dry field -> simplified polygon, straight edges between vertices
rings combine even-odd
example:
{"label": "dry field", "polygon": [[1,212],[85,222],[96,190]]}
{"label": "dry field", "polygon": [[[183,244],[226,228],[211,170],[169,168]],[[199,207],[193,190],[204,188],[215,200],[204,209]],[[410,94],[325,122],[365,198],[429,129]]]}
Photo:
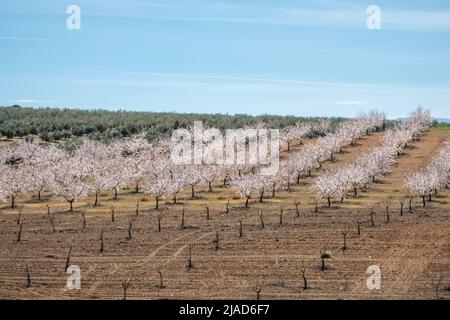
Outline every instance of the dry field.
{"label": "dry field", "polygon": [[[252,299],[256,297],[255,288],[261,286],[261,299],[436,299],[435,279],[441,276],[443,281],[437,293],[439,298],[450,299],[450,190],[441,193],[423,209],[419,198],[414,199],[412,213],[405,202],[404,214],[400,215],[400,200],[407,196],[403,187],[403,179],[408,173],[426,165],[448,137],[450,131],[432,129],[397,159],[397,164],[390,173],[356,197],[350,196],[342,203],[333,203],[331,209],[321,202],[319,212],[314,212],[314,194],[311,190],[311,178],[305,179],[290,192],[279,192],[275,198],[267,197],[261,205],[253,198],[249,209],[244,208],[244,202],[230,189],[217,184],[212,193],[206,192],[206,186],[199,187],[199,198],[190,200],[188,190],[179,197],[180,204],[170,204],[169,198],[159,213],[153,209],[154,202],[146,195],[132,193],[132,188],[122,191],[117,201],[111,200],[112,194],[104,192],[100,198],[101,206],[94,208],[90,197],[76,203],[76,212],[70,214],[66,203],[48,200],[57,232],[52,231],[47,215],[46,201],[36,201],[32,195],[18,197],[17,202],[23,205],[23,233],[21,241],[16,241],[19,228],[17,210],[10,210],[5,203],[0,210],[0,299],[123,299],[123,280],[130,279],[127,297],[131,299],[199,298]],[[355,160],[358,155],[380,142],[381,132],[360,139],[356,145],[345,148],[335,162],[326,162],[323,169],[332,168]],[[69,263],[81,268],[81,290],[66,290],[66,258],[70,245],[74,246]],[[366,269],[371,265],[379,265],[381,269],[382,289],[368,290]],[[332,252],[325,271],[320,270],[320,251],[326,248]],[[310,288],[302,290],[301,261],[308,265],[306,274]],[[188,250],[192,242],[193,269],[187,270]],[[389,223],[382,203],[388,198],[391,202]],[[342,229],[349,228],[346,250],[342,250],[343,244]],[[129,219],[133,219],[132,238],[127,240]],[[375,207],[374,226],[370,223],[369,210]],[[180,228],[183,205],[185,209],[185,228]],[[102,229],[104,237],[104,251],[100,252],[100,235]],[[258,209],[262,209],[265,228],[261,227]],[[162,274],[165,288],[159,288],[159,269]],[[81,210],[85,210],[87,223],[83,229]],[[158,213],[162,215],[161,232],[157,230]],[[31,286],[27,288],[26,265],[31,277]],[[115,222],[111,221],[111,205],[116,209]],[[299,202],[300,216],[295,213],[295,201]],[[279,211],[280,203],[284,209],[281,225]],[[361,234],[357,235],[357,218],[361,223]],[[219,250],[215,248],[216,231],[219,236]],[[141,200],[138,216],[135,209],[137,200]],[[229,212],[225,214],[225,204],[230,200]],[[210,210],[210,220],[206,215],[206,205]],[[242,221],[242,237],[240,237],[240,221]],[[319,169],[314,175],[323,174]]]}

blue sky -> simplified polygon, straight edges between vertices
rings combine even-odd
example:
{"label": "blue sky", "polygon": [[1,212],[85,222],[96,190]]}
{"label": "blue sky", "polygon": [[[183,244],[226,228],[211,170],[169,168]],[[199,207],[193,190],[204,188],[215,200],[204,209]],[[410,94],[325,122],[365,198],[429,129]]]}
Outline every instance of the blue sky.
{"label": "blue sky", "polygon": [[[164,1],[142,0],[0,0],[0,105],[12,105],[118,109],[186,112],[313,115],[326,116],[353,116],[359,111],[375,108],[385,111],[391,117],[404,116],[418,105],[429,107],[435,117],[450,117],[450,1],[399,1],[263,0],[168,0]],[[67,30],[66,7],[76,3],[81,9],[81,30]],[[366,27],[367,7],[373,4],[381,8],[381,30],[370,30]]]}

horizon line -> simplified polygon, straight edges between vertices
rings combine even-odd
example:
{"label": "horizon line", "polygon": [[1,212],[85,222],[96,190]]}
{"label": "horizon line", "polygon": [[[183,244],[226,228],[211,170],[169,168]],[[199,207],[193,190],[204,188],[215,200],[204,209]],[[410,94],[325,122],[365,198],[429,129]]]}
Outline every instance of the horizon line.
{"label": "horizon line", "polygon": [[[163,114],[196,115],[210,115],[231,116],[229,117],[237,116],[260,117],[266,116],[283,117],[310,118],[338,118],[349,119],[357,117],[355,116],[344,116],[332,115],[328,116],[318,115],[299,115],[291,114],[257,113],[224,113],[216,112],[218,113],[192,112],[168,111],[138,110],[131,110],[132,107],[113,109],[108,109],[108,107],[90,107],[68,106],[63,106],[59,107],[55,106],[24,106],[17,104],[12,105],[0,105],[0,109],[5,108],[10,108],[15,107],[35,109],[55,109],[64,110],[64,109],[90,112],[95,111],[102,111],[114,113],[119,112],[144,113]],[[435,120],[441,119],[450,121],[450,117],[444,116],[432,115],[432,119]],[[407,115],[403,116],[386,118],[387,120],[396,121],[401,120],[407,117]],[[376,108],[371,108],[368,110],[383,111]],[[356,114],[364,111],[360,110]]]}

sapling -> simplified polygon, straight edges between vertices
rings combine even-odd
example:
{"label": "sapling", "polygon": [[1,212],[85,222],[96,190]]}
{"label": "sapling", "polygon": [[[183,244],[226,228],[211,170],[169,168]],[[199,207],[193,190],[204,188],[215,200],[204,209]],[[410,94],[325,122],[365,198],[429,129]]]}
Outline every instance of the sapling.
{"label": "sapling", "polygon": [[183,205],[181,212],[181,221],[180,228],[183,229],[185,228],[185,208]]}
{"label": "sapling", "polygon": [[341,233],[343,237],[343,245],[342,249],[344,252],[347,248],[347,241],[346,243],[348,232],[349,232],[348,225],[346,224],[344,224],[341,230]]}
{"label": "sapling", "polygon": [[399,200],[400,208],[400,216],[403,216],[404,200],[402,199]]}
{"label": "sapling", "polygon": [[23,206],[21,205],[19,206],[17,206],[18,215],[17,224],[19,225],[22,220],[22,212]]}
{"label": "sapling", "polygon": [[47,202],[46,206],[47,210],[47,218],[50,218],[51,212],[50,206],[49,206]]}
{"label": "sapling", "polygon": [[435,293],[436,300],[438,300],[440,299],[439,294],[440,288],[442,284],[443,280],[443,276],[442,273],[440,273],[436,271],[437,272],[433,272],[431,276],[431,283],[433,287],[433,289]]}
{"label": "sapling", "polygon": [[127,239],[130,240],[132,239],[132,231],[133,223],[133,219],[131,219],[131,216],[128,220],[128,230],[127,228],[128,235]]}
{"label": "sapling", "polygon": [[127,278],[122,281],[123,295],[123,300],[126,300],[127,298],[127,291],[130,286],[131,280],[131,276]]}
{"label": "sapling", "polygon": [[111,222],[115,222],[115,208],[113,205],[111,208]]}
{"label": "sapling", "polygon": [[135,216],[138,216],[139,215],[140,201],[138,200],[136,204],[135,212]]}
{"label": "sapling", "polygon": [[243,236],[243,224],[242,220],[239,220],[239,238],[242,238]]}
{"label": "sapling", "polygon": [[25,265],[26,277],[26,282],[27,280],[26,287],[27,288],[31,287],[31,276],[29,270],[28,265]]}
{"label": "sapling", "polygon": [[308,288],[308,283],[306,275],[307,271],[307,265],[303,262],[305,261],[301,261],[300,265],[300,269],[301,275],[303,282],[303,290],[307,290]]}
{"label": "sapling", "polygon": [[295,204],[295,208],[296,216],[294,217],[298,218],[300,217],[300,213],[299,206],[301,204],[296,201]]}
{"label": "sapling", "polygon": [[21,240],[23,229],[23,220],[21,220],[19,225],[19,229],[18,233],[17,242],[20,242]]}
{"label": "sapling", "polygon": [[360,236],[361,234],[361,221],[360,221],[358,216],[355,216],[354,219],[356,223],[357,227],[357,235]]}
{"label": "sapling", "polygon": [[369,209],[369,214],[371,223],[371,227],[375,227],[374,218],[374,209],[373,207]]}
{"label": "sapling", "polygon": [[194,268],[193,260],[192,256],[193,242],[190,242],[188,248],[188,255],[187,266],[186,265],[188,273],[192,268]]}
{"label": "sapling", "polygon": [[210,211],[209,206],[206,206],[206,220],[210,220]]}
{"label": "sapling", "polygon": [[283,223],[283,213],[284,209],[282,205],[280,205],[279,210],[279,225],[281,226]]}
{"label": "sapling", "polygon": [[104,235],[103,227],[100,231],[100,253],[103,253],[104,251],[104,238],[103,233]]}
{"label": "sapling", "polygon": [[215,240],[213,242],[215,246],[215,251],[218,251],[219,249],[219,233],[220,232],[216,231],[215,236]]}
{"label": "sapling", "polygon": [[382,203],[385,209],[386,217],[386,223],[389,223],[390,221],[390,213],[391,199],[388,198],[388,199],[383,200]]}
{"label": "sapling", "polygon": [[265,227],[264,221],[263,218],[263,214],[262,209],[259,209],[259,216],[261,225],[261,229],[264,229]]}
{"label": "sapling", "polygon": [[322,250],[320,254],[321,262],[321,269],[322,271],[326,269],[326,265],[325,260],[331,258],[331,252],[326,250]]}
{"label": "sapling", "polygon": [[82,212],[81,210],[82,224],[82,230],[85,230],[87,224],[84,209]]}
{"label": "sapling", "polygon": [[164,216],[164,212],[162,211],[158,211],[157,214],[157,231],[160,232],[161,232],[161,222]]}
{"label": "sapling", "polygon": [[159,276],[159,289],[162,289],[166,287],[163,282],[162,266],[160,265],[158,265],[157,270],[157,272]]}
{"label": "sapling", "polygon": [[55,216],[55,214],[53,213],[51,214],[50,214],[48,219],[53,233],[57,232],[56,231],[54,222]]}
{"label": "sapling", "polygon": [[262,285],[258,284],[253,288],[256,294],[256,300],[260,300],[260,294],[262,290]]}
{"label": "sapling", "polygon": [[315,200],[315,207],[314,212],[316,212],[316,214],[319,210],[319,205],[318,207],[319,202],[318,198],[315,198],[314,202]]}
{"label": "sapling", "polygon": [[66,259],[65,269],[64,269],[66,273],[67,271],[67,270],[70,264],[70,260],[72,251],[72,245],[70,245]]}

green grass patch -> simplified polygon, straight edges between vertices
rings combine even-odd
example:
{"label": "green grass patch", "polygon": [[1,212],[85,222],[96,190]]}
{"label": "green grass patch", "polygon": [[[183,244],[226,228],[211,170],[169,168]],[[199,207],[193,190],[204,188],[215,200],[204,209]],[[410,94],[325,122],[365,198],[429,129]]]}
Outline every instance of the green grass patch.
{"label": "green grass patch", "polygon": [[446,124],[444,125],[440,125],[434,126],[431,128],[429,129],[432,131],[450,131],[450,124]]}

